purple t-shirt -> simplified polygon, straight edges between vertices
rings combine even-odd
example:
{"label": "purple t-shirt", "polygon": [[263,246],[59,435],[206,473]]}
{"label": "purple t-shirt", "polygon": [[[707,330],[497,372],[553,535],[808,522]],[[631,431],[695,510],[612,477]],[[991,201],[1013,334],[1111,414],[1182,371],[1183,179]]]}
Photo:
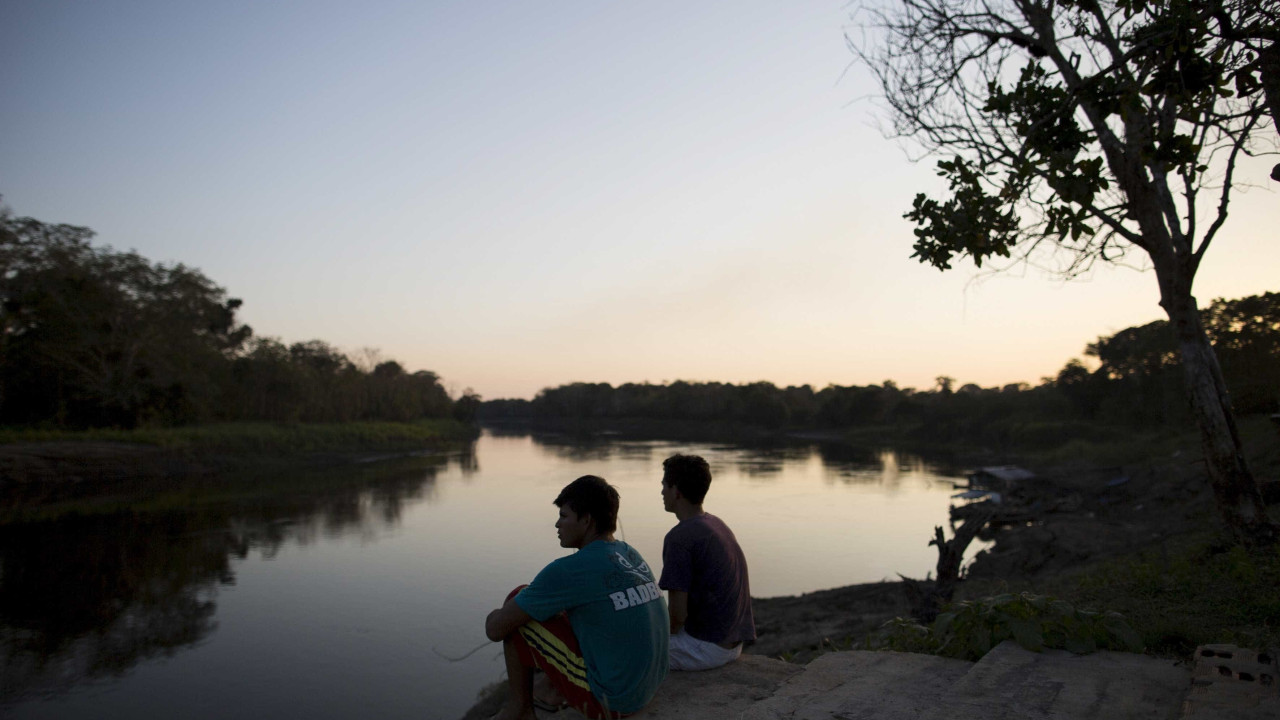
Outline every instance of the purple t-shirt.
{"label": "purple t-shirt", "polygon": [[706,513],[682,521],[669,531],[664,540],[663,567],[659,588],[688,592],[688,616],[684,626],[690,636],[711,643],[740,642],[754,640],[756,636],[751,605],[747,565],[742,551],[731,530],[717,517]]}

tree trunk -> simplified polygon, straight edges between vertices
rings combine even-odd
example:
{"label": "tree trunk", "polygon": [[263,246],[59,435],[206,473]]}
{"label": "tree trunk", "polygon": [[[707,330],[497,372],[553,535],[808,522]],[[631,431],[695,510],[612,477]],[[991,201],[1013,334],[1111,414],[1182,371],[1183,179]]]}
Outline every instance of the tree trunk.
{"label": "tree trunk", "polygon": [[918,581],[899,574],[913,617],[923,624],[930,624],[935,620],[944,605],[950,603],[961,580],[960,568],[966,548],[994,515],[994,510],[988,509],[982,512],[969,516],[955,532],[953,539],[947,542],[942,526],[935,527],[935,538],[929,542],[929,546],[937,546],[939,557],[936,565],[937,577],[935,581]]}
{"label": "tree trunk", "polygon": [[1166,292],[1161,301],[1176,334],[1193,414],[1199,427],[1205,463],[1222,517],[1237,539],[1249,547],[1274,544],[1280,535],[1269,519],[1258,487],[1246,464],[1228,392],[1215,354],[1204,331],[1195,298],[1188,292]]}

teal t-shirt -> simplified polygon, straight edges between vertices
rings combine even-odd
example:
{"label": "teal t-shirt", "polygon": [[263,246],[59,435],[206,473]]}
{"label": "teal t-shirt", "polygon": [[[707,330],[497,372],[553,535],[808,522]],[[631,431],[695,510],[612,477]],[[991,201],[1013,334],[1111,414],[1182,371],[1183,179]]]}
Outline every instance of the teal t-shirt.
{"label": "teal t-shirt", "polygon": [[582,649],[591,692],[614,712],[635,713],[647,704],[668,672],[669,617],[667,607],[650,568],[638,552],[624,542],[596,540],[573,554],[551,562],[515,598],[516,603],[535,620],[544,621],[564,610]]}

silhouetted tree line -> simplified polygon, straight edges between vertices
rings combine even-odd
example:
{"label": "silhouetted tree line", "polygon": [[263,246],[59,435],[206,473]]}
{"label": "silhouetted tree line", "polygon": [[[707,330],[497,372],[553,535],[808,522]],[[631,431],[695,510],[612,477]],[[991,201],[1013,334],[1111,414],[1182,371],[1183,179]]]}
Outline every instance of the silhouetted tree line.
{"label": "silhouetted tree line", "polygon": [[[1094,432],[1097,425],[1148,427],[1191,423],[1175,337],[1163,319],[1102,337],[1085,348],[1085,355],[1096,359],[1096,370],[1077,359],[1070,360],[1055,377],[1043,378],[1038,387],[1019,382],[992,389],[970,384],[958,386],[953,378],[942,376],[927,390],[900,388],[892,381],[866,386],[829,386],[815,391],[810,385],[779,387],[765,381],[746,384],[673,382],[669,384],[629,383],[614,387],[606,383],[574,383],[541,390],[533,400],[495,400],[483,402],[479,417],[486,421],[582,421],[606,424],[610,420],[637,418],[678,421],[700,421],[771,428],[846,428],[875,425],[908,428],[919,438],[943,441],[965,439],[993,442],[1048,443],[1061,435],[1063,424],[1079,423],[1076,434]],[[1216,300],[1203,314],[1239,413],[1280,412],[1280,293],[1267,293],[1235,300]]]}
{"label": "silhouetted tree line", "polygon": [[60,427],[171,425],[216,421],[304,421],[408,420],[454,416],[471,420],[480,399],[470,392],[458,402],[452,401],[433,372],[407,372],[396,361],[358,363],[319,339],[287,345],[273,338],[259,338],[235,316],[242,303],[197,270],[183,265],[154,264],[138,254],[90,245],[93,233],[89,228],[45,224],[30,218],[17,218],[0,208],[0,424],[39,424]]}
{"label": "silhouetted tree line", "polygon": [[[1097,359],[1099,367],[1091,372],[1078,360],[1071,360],[1050,382],[1069,398],[1076,412],[1090,419],[1100,417],[1141,425],[1189,421],[1189,416],[1177,343],[1168,321],[1161,320],[1123,330],[1086,346],[1085,354]],[[1233,300],[1218,299],[1202,312],[1204,326],[1223,370],[1237,413],[1280,412],[1280,293],[1270,292]]]}

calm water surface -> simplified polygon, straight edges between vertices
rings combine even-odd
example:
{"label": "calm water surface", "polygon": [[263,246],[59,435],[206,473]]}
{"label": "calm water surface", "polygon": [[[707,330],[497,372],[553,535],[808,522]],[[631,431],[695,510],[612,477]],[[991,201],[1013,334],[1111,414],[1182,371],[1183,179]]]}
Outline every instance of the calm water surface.
{"label": "calm water surface", "polygon": [[675,452],[700,453],[711,462],[715,479],[705,507],[732,526],[748,558],[754,597],[785,595],[930,571],[937,555],[927,544],[934,525],[946,524],[953,477],[915,457],[808,446],[765,449],[656,441],[593,444],[485,434],[472,451],[433,461],[377,463],[353,471],[355,482],[327,483],[268,501],[241,501],[232,494],[194,505],[170,499],[146,508],[0,526],[0,715],[17,718],[253,717],[382,718],[460,718],[481,686],[503,676],[500,645],[484,643],[483,619],[512,586],[529,580],[546,562],[567,552],[556,541],[552,500],[562,486],[581,474],[600,474],[618,487],[622,497],[620,533],[660,572],[662,537],[674,522],[660,499],[661,460]]}

